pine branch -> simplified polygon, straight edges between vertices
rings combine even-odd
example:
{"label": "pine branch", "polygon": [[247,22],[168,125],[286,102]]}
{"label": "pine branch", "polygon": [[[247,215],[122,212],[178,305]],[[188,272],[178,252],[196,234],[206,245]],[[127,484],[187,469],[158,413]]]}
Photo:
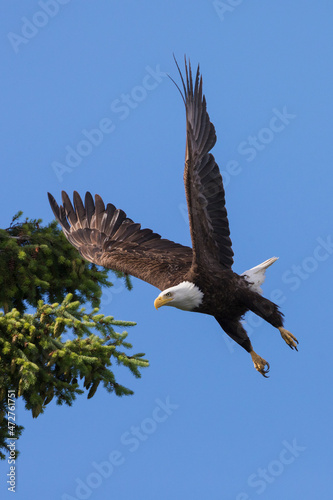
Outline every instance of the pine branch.
{"label": "pine branch", "polygon": [[[112,363],[128,367],[132,374],[137,378],[141,377],[140,369],[150,365],[142,353],[131,356],[123,352],[133,346],[126,342],[127,332],[116,333],[113,326],[134,326],[133,322],[123,322],[97,313],[97,307],[87,314],[78,301],[74,301],[71,293],[60,303],[48,304],[40,300],[35,314],[21,313],[15,309],[6,314],[0,313],[0,388],[15,389],[17,397],[22,397],[27,410],[31,410],[34,418],[43,412],[54,397],[57,403],[71,405],[77,396],[84,393],[85,388],[88,392],[87,397],[92,398],[101,382],[108,392],[113,392],[118,396],[133,394],[131,390],[117,382],[114,373],[111,369]],[[0,416],[2,435],[8,423],[4,413]],[[64,340],[63,336],[70,332],[75,333],[74,340]],[[4,407],[7,392],[2,390],[0,406]],[[99,335],[94,334],[91,329],[98,330]],[[80,386],[78,379],[82,380],[83,390]]]}

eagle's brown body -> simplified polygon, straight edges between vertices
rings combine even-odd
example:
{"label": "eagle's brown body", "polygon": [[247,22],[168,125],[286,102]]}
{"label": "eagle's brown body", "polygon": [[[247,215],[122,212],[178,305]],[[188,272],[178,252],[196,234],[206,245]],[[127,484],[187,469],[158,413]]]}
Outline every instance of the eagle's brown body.
{"label": "eagle's brown body", "polygon": [[74,192],[74,207],[67,194],[63,191],[63,206],[58,206],[53,196],[49,195],[51,207],[67,238],[79,251],[84,258],[99,265],[134,276],[147,282],[163,291],[177,286],[183,282],[192,283],[204,294],[200,305],[190,310],[214,316],[225,331],[230,336],[250,353],[257,370],[266,375],[269,365],[253,351],[250,341],[240,321],[246,311],[251,310],[277,328],[290,347],[296,348],[296,339],[283,328],[282,316],[277,306],[254,291],[248,280],[232,271],[233,258],[222,177],[214,158],[210,152],[216,141],[216,134],[206,109],[206,102],[202,92],[202,79],[198,70],[194,81],[185,60],[186,84],[177,65],[182,80],[184,92],[183,98],[186,109],[186,151],[184,179],[192,243],[192,248],[164,239],[149,229],[143,229],[126,216],[124,212],[110,204],[106,206],[97,194],[94,201],[91,194],[87,192],[84,205],[79,195]]}

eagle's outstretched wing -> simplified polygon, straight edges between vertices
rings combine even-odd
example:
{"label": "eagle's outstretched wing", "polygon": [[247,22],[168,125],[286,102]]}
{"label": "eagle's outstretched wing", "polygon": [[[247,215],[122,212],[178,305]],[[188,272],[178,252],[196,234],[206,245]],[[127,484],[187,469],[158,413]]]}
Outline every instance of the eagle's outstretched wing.
{"label": "eagle's outstretched wing", "polygon": [[186,109],[186,151],[184,179],[188,209],[193,252],[193,264],[204,265],[209,268],[210,263],[218,261],[223,268],[230,269],[233,263],[233,254],[229,226],[225,204],[225,194],[221,175],[213,155],[209,152],[216,143],[216,135],[214,126],[210,121],[206,108],[206,102],[205,97],[202,93],[202,77],[199,71],[199,65],[197,70],[195,80],[193,80],[190,62],[188,66],[185,57],[186,84],[176,60],[177,67],[182,81],[184,92],[183,98]]}
{"label": "eagle's outstretched wing", "polygon": [[86,193],[84,205],[77,191],[73,194],[74,208],[67,194],[63,190],[62,195],[63,205],[59,207],[53,196],[48,192],[49,201],[55,217],[61,225],[64,233],[71,244],[76,247],[82,256],[89,261],[116,271],[120,271],[143,280],[162,290],[179,283],[190,268],[192,261],[192,249],[165,239],[149,229],[141,229],[140,224],[133,223],[122,210],[116,209],[111,203],[105,207],[102,199],[99,195],[95,195],[95,204],[90,192]]}

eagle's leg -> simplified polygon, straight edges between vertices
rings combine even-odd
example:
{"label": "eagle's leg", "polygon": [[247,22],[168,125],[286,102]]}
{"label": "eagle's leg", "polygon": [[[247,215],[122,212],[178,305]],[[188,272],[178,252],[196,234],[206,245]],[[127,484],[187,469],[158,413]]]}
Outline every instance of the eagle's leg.
{"label": "eagle's leg", "polygon": [[251,342],[245,330],[239,320],[228,320],[224,318],[215,317],[218,322],[225,332],[236,342],[248,352],[250,353],[255,369],[260,373],[266,378],[268,377],[269,367],[270,369],[269,363],[258,355],[253,349]]}
{"label": "eagle's leg", "polygon": [[253,292],[252,299],[251,301],[249,300],[246,305],[250,308],[249,309],[272,325],[279,330],[281,335],[283,339],[291,349],[297,350],[298,341],[296,337],[283,327],[283,314],[279,310],[278,306],[269,300],[263,297],[255,292]]}

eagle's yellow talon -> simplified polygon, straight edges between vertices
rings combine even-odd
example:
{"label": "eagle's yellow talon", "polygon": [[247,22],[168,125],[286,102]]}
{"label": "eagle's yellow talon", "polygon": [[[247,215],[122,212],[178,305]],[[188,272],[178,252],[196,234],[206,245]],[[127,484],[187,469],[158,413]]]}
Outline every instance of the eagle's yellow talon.
{"label": "eagle's yellow talon", "polygon": [[255,369],[260,373],[266,378],[268,378],[268,373],[270,369],[270,367],[269,363],[253,351],[250,352]]}
{"label": "eagle's yellow talon", "polygon": [[290,348],[295,350],[298,351],[297,347],[298,341],[296,337],[283,327],[280,327],[278,328],[282,337]]}

